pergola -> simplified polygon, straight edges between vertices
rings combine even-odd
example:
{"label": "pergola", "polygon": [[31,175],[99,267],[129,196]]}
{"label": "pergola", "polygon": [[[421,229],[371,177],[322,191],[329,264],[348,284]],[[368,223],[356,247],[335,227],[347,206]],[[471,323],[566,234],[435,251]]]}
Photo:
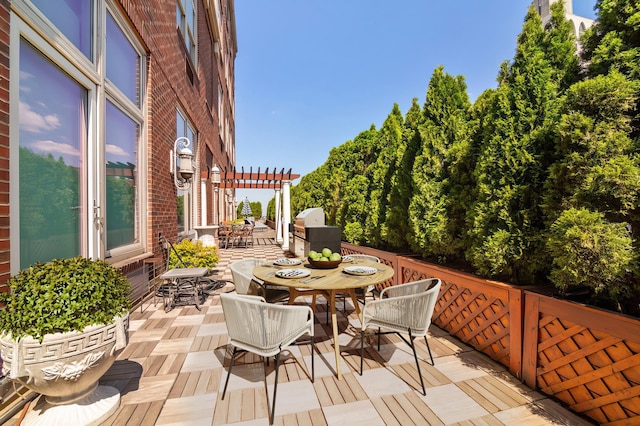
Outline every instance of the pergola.
{"label": "pergola", "polygon": [[[217,192],[218,188],[226,190],[237,189],[272,189],[275,191],[276,223],[276,241],[282,243],[282,247],[285,251],[289,249],[289,239],[284,237],[288,231],[291,220],[290,209],[290,187],[292,180],[299,178],[300,174],[293,173],[290,168],[287,172],[283,167],[279,172],[275,167],[271,172],[269,167],[263,171],[259,167],[255,173],[251,166],[247,172],[242,166],[239,172],[235,167],[231,170],[220,170],[219,181],[214,177]],[[212,170],[207,170],[206,174],[213,174]],[[282,202],[279,196],[282,194]]]}
{"label": "pergola", "polygon": [[268,167],[263,172],[259,167],[255,173],[251,166],[246,173],[243,166],[239,172],[235,169],[221,172],[221,177],[220,188],[235,188],[244,189],[248,188],[261,189],[273,189],[275,190],[282,189],[284,184],[300,177],[300,175],[292,173],[292,168],[285,172],[283,167],[279,173],[275,167],[272,172]]}

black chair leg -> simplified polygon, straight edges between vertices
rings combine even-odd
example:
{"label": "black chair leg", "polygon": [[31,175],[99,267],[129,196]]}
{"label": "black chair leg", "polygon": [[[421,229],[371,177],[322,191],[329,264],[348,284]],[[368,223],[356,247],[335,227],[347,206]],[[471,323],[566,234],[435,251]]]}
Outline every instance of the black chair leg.
{"label": "black chair leg", "polygon": [[[270,423],[268,424],[272,425],[274,421],[275,411],[276,397],[278,381],[279,359],[280,352],[275,355],[275,379],[273,397],[271,413],[270,418]],[[266,378],[265,376],[265,380],[266,382]]]}
{"label": "black chair leg", "polygon": [[326,299],[326,325],[329,325],[329,309],[330,311],[329,301],[330,300]]}
{"label": "black chair leg", "polygon": [[360,339],[360,374],[362,377],[363,371],[363,356],[364,348],[363,350],[364,340],[364,330],[361,330]]}
{"label": "black chair leg", "polygon": [[409,342],[411,347],[413,351],[414,357],[416,363],[417,369],[421,384],[423,393],[426,397],[426,391],[424,385],[423,379],[421,374],[421,370],[419,365],[419,361],[417,355],[413,339],[410,328],[409,331]]}
{"label": "black chair leg", "polygon": [[224,399],[228,383],[231,373],[235,356],[237,349],[236,347],[233,347],[233,352],[232,352],[230,364],[228,373],[227,378],[226,378],[222,396],[221,400],[222,399]]}
{"label": "black chair leg", "polygon": [[314,338],[312,335],[311,340],[311,358],[312,374],[311,381],[313,384],[315,376],[314,361],[314,353],[315,349]]}
{"label": "black chair leg", "polygon": [[427,338],[426,334],[424,337],[425,341],[428,351],[431,361],[431,365],[433,366],[435,365],[434,361],[430,348]]}

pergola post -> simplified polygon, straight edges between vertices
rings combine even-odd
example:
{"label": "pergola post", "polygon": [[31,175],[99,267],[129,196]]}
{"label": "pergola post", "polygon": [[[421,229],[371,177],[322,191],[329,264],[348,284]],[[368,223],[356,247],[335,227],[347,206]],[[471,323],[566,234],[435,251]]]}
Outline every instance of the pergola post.
{"label": "pergola post", "polygon": [[282,248],[285,252],[289,250],[289,239],[288,237],[289,225],[291,221],[290,204],[290,187],[291,181],[287,180],[283,180],[282,184],[283,200],[283,224],[282,228],[283,234],[287,236],[283,238],[282,244]]}
{"label": "pergola post", "polygon": [[275,215],[276,243],[283,243],[282,220],[282,216],[281,218],[282,211],[281,207],[280,200],[281,189],[277,188],[275,191],[275,208],[276,210]]}

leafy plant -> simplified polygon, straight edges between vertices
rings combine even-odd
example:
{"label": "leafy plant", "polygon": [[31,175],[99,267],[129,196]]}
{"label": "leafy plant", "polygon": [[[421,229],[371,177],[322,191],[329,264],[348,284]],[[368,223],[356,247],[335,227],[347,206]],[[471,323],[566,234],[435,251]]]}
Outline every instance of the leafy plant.
{"label": "leafy plant", "polygon": [[17,340],[29,335],[41,342],[46,334],[81,331],[87,326],[109,324],[116,316],[126,314],[130,309],[130,284],[120,271],[102,260],[94,260],[81,257],[57,259],[47,263],[37,263],[21,271],[8,281],[10,292],[0,292],[0,300],[5,306],[0,312],[0,330]]}
{"label": "leafy plant", "polygon": [[634,257],[631,237],[624,223],[613,223],[607,222],[602,213],[574,208],[564,211],[551,227],[549,239],[547,245],[549,251],[553,259],[553,265],[550,278],[561,293],[565,293],[568,288],[585,285],[593,289],[596,294],[609,294],[616,298],[621,291],[619,287],[620,281],[631,267]]}
{"label": "leafy plant", "polygon": [[204,246],[201,241],[197,240],[195,242],[189,239],[184,239],[179,243],[174,245],[175,251],[171,250],[170,254],[168,267],[170,269],[178,267],[206,267],[211,268],[215,267],[219,260],[216,246]]}

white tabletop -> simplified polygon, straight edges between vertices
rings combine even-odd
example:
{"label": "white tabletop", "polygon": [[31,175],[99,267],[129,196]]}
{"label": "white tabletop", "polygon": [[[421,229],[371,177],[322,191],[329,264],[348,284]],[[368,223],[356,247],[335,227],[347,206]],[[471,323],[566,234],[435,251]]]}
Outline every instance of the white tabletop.
{"label": "white tabletop", "polygon": [[175,268],[167,271],[161,275],[161,279],[175,279],[182,278],[203,277],[209,272],[209,268],[203,267],[196,267],[194,268]]}

